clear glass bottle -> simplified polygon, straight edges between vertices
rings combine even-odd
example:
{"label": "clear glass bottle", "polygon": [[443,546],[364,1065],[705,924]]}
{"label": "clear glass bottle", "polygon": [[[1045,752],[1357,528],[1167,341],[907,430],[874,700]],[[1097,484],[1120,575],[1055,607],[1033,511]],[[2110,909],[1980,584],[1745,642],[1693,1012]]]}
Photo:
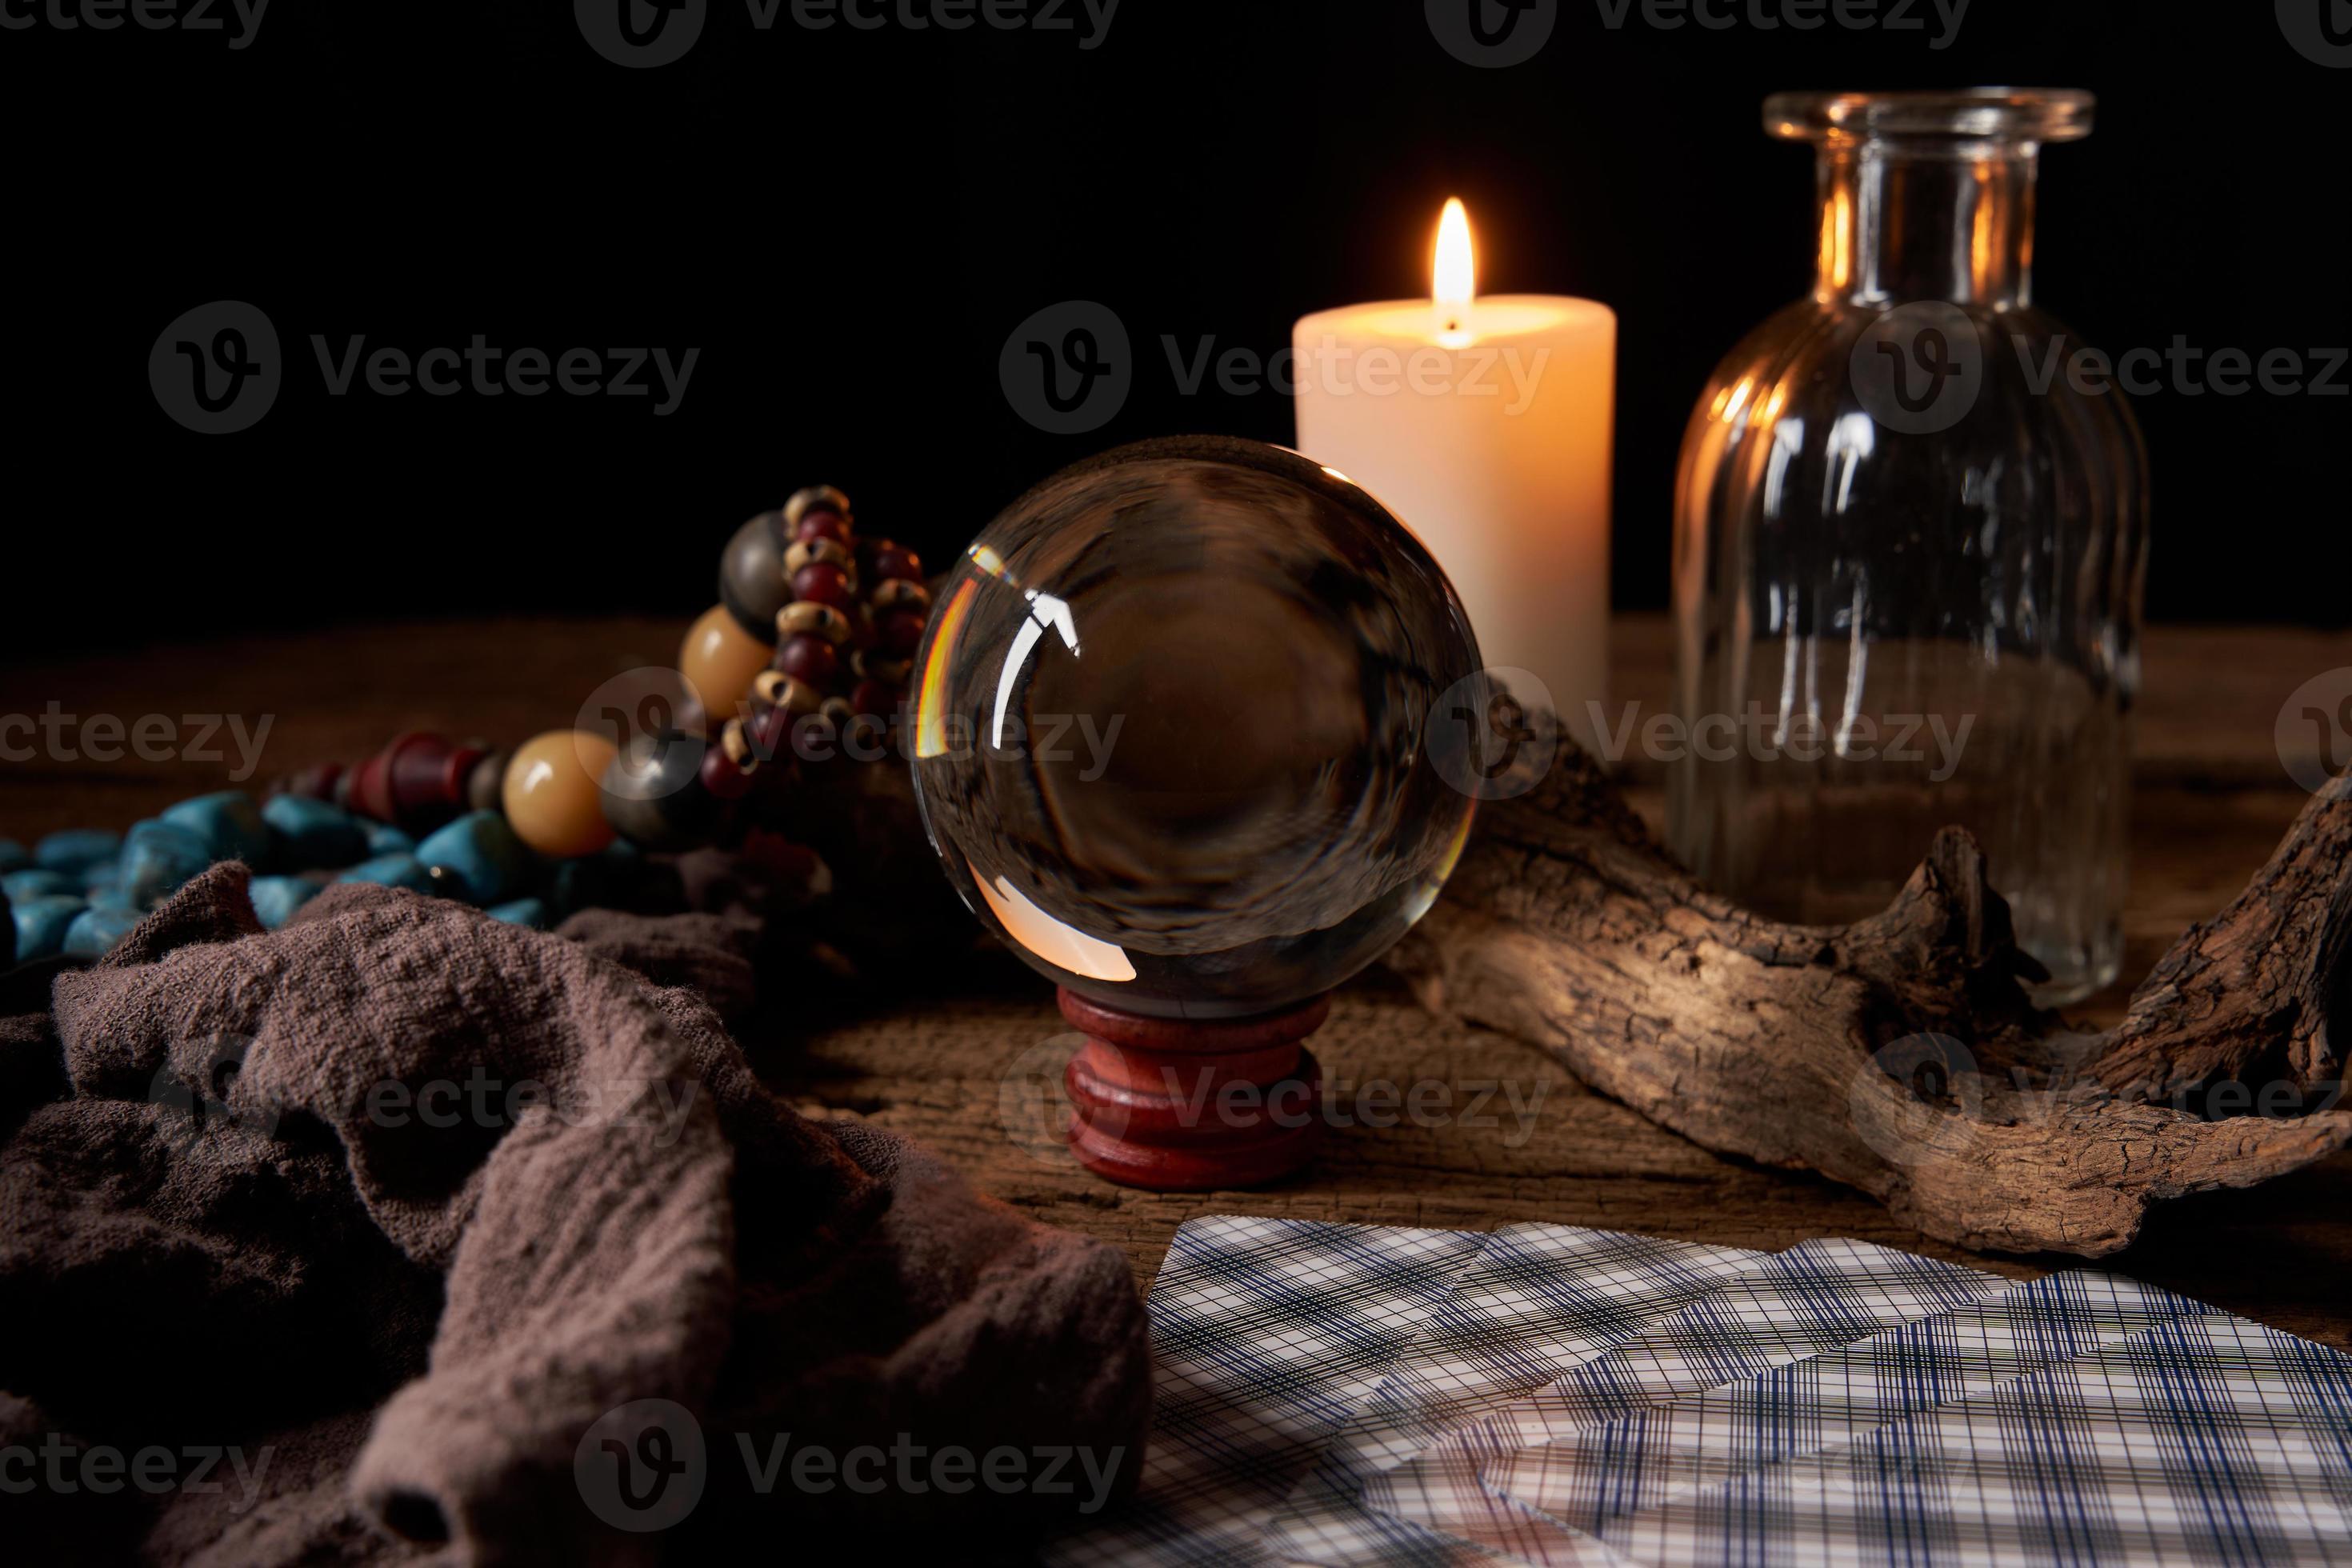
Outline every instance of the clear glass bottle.
{"label": "clear glass bottle", "polygon": [[2126,402],[2074,336],[2031,299],[2036,170],[2040,146],[2088,134],[2094,100],[2084,92],[1985,89],[1949,92],[1776,95],[1765,104],[1768,131],[1817,147],[1820,256],[1813,294],[1766,321],[1725,359],[1694,412],[1678,469],[1675,572],[1678,702],[1691,742],[1669,770],[1669,838],[1692,868],[1721,890],[1789,920],[1846,921],[1885,906],[1947,822],[1977,833],[2025,947],[2050,970],[2044,1004],[2078,1000],[2115,978],[2120,961],[2130,748],[2147,539],[2146,453]]}

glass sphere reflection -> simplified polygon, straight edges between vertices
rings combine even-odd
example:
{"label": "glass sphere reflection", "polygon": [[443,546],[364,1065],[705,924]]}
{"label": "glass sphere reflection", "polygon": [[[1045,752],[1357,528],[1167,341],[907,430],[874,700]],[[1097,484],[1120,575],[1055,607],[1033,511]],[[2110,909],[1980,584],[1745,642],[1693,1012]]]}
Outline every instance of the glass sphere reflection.
{"label": "glass sphere reflection", "polygon": [[[915,787],[932,842],[966,904],[1033,967],[1076,993],[1135,1014],[1213,1019],[1276,1011],[1324,992],[1380,955],[1429,908],[1458,857],[1475,808],[1434,753],[1466,743],[1468,726],[1442,713],[1481,681],[1475,641],[1459,601],[1426,549],[1367,492],[1293,452],[1249,442],[1194,437],[1126,447],[1063,471],[1013,505],[975,541],[944,584],[917,664]],[[1457,705],[1484,714],[1483,691]]]}

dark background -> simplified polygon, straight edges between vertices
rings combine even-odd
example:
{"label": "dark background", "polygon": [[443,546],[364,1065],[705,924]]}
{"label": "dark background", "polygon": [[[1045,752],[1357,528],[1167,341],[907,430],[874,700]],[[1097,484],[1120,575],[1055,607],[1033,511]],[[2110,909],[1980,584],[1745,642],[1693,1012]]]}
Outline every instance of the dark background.
{"label": "dark background", "polygon": [[[742,0],[716,0],[700,44],[675,66],[625,71],[591,53],[565,0],[453,5],[275,3],[249,49],[218,33],[0,31],[0,120],[9,146],[8,637],[12,657],[359,618],[634,609],[687,616],[712,602],[716,552],[742,518],[818,479],[850,490],[864,525],[944,559],[1025,484],[1086,452],[1146,435],[1203,429],[1287,439],[1285,398],[1180,394],[1159,339],[1276,351],[1307,310],[1424,291],[1428,236],[1446,194],[1466,197],[1482,239],[1482,289],[1587,294],[1621,314],[1615,597],[1622,607],[1664,606],[1673,462],[1690,403],[1717,356],[1810,278],[1810,154],[1763,136],[1758,105],[1772,89],[2014,83],[2090,87],[2102,100],[2094,137],[2045,153],[2036,296],[2095,344],[2306,349],[2348,342],[2343,159],[2352,82],[2290,49],[2269,4],[2195,6],[1975,0],[1948,50],[1918,33],[1606,28],[1592,0],[1568,0],[1549,47],[1523,67],[1474,70],[1439,48],[1417,0],[1123,0],[1102,47],[1081,51],[1076,33],[853,31],[751,30]],[[2155,474],[2154,616],[2344,624],[2342,457],[2352,398],[2140,398]],[[651,399],[327,396],[308,339],[460,348],[478,331],[503,348],[700,347],[683,407],[656,419]],[[1103,300],[1124,318],[1139,354],[1136,390],[1115,422],[1088,437],[1048,437],[1014,416],[996,384],[999,348],[1032,310],[1072,297]],[[244,434],[203,437],[170,422],[147,386],[148,351],[181,311],[225,297],[258,304],[284,340],[288,379],[273,412]]]}

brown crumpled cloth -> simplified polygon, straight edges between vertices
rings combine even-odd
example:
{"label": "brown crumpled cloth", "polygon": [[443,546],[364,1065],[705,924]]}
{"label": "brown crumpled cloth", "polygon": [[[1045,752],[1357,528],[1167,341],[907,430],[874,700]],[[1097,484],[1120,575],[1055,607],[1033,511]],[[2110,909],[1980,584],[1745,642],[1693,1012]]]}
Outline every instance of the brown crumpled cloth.
{"label": "brown crumpled cloth", "polygon": [[[762,1088],[707,998],[739,1006],[751,993],[751,922],[739,915],[584,913],[552,935],[499,923],[459,904],[372,886],[331,887],[278,933],[257,929],[241,866],[221,865],[189,885],[97,966],[57,974],[50,1009],[0,1020],[0,1445],[231,1449],[268,1462],[248,1489],[220,1460],[215,1491],[37,1488],[0,1498],[13,1544],[50,1542],[81,1560],[105,1555],[239,1564],[404,1559],[434,1549],[457,1561],[628,1561],[667,1551],[688,1558],[749,1526],[771,1552],[842,1532],[954,1531],[969,1551],[1070,1506],[1066,1496],[753,1489],[736,1434],[761,1451],[785,1432],[794,1444],[1089,1445],[1139,1467],[1150,1379],[1142,1310],[1120,1254],[981,1198],[924,1151],[878,1130],[805,1121]],[[583,1502],[574,1454],[600,1415],[636,1399],[676,1400],[696,1415],[708,1443],[708,1491],[688,1520],[657,1535],[611,1530]]]}

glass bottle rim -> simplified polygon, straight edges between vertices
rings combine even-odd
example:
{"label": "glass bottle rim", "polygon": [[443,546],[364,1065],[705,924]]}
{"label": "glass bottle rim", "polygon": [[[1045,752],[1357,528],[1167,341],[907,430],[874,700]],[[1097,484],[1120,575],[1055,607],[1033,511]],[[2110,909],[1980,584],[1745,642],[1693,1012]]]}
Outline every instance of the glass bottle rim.
{"label": "glass bottle rim", "polygon": [[2095,95],[2084,89],[1986,87],[1970,89],[1881,91],[1800,91],[1773,93],[1763,103],[1766,132],[1780,139],[1823,142],[1898,137],[2033,142],[2066,142],[2087,136],[2093,128]]}

